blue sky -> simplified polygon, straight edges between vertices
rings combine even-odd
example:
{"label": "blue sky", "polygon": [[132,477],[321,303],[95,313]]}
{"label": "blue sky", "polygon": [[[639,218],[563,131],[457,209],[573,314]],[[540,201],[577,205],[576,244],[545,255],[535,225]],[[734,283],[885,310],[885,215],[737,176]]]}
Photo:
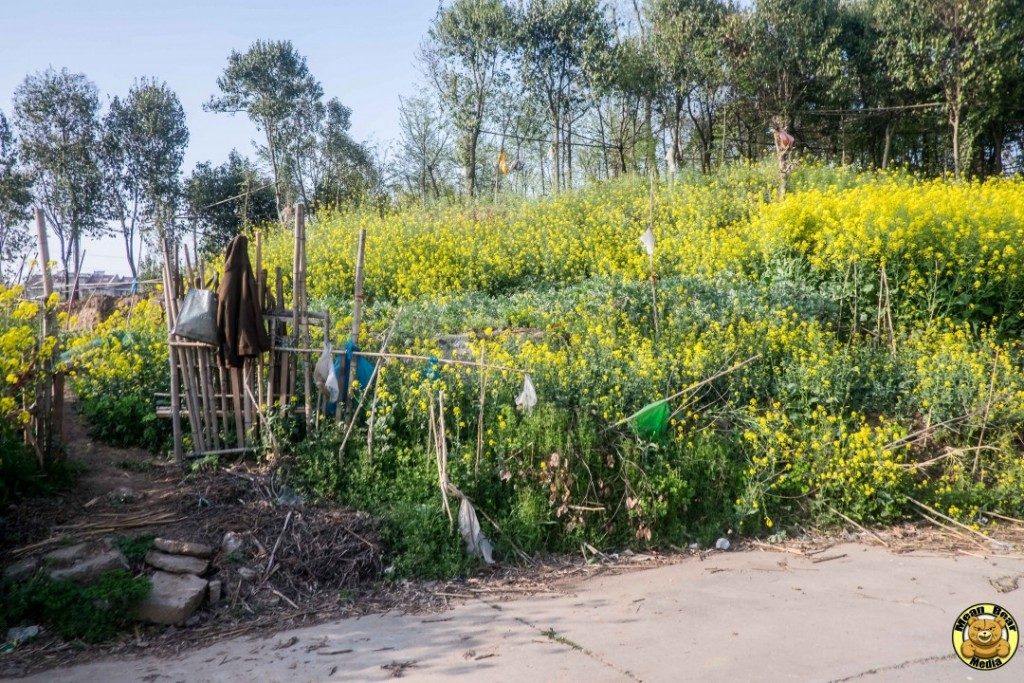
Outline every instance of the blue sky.
{"label": "blue sky", "polygon": [[[413,93],[421,79],[414,56],[438,7],[437,0],[251,0],[247,1],[211,0],[0,0],[0,20],[4,25],[4,36],[0,43],[0,109],[10,116],[12,93],[26,75],[50,66],[85,73],[98,87],[105,104],[112,95],[125,94],[136,77],[150,76],[162,79],[178,93],[186,112],[191,138],[185,161],[186,172],[199,161],[222,162],[233,147],[248,154],[258,133],[244,116],[207,113],[201,107],[216,90],[216,81],[232,49],[242,50],[257,39],[291,39],[329,96],[336,96],[353,110],[352,131],[356,138],[385,144],[398,135],[398,96]],[[105,269],[109,272],[126,272],[126,266],[118,263],[119,242],[104,240],[89,246],[83,270]]]}

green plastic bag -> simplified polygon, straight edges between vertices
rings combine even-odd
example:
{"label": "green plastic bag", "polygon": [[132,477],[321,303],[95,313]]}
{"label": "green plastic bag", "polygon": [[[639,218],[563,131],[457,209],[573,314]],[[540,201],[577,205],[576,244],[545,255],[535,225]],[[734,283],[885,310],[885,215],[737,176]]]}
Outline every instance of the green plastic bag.
{"label": "green plastic bag", "polygon": [[628,421],[634,432],[641,438],[652,439],[662,434],[668,424],[670,412],[668,402],[663,399],[647,405],[632,415]]}

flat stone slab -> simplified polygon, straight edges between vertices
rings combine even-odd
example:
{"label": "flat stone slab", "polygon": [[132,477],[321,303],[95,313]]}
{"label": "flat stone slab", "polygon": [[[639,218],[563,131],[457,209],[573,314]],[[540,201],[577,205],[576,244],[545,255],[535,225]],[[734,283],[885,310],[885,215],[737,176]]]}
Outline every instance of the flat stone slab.
{"label": "flat stone slab", "polygon": [[182,555],[173,555],[153,550],[146,554],[146,561],[149,565],[167,572],[178,574],[188,574],[199,575],[205,572],[209,566],[208,560]]}
{"label": "flat stone slab", "polygon": [[13,581],[22,581],[31,578],[39,568],[42,560],[38,557],[31,557],[12,564],[5,568],[3,576],[6,579]]}
{"label": "flat stone slab", "polygon": [[136,607],[136,619],[161,624],[182,624],[195,613],[205,597],[207,589],[207,581],[191,574],[175,574],[159,571],[151,577],[152,589],[149,595]]}
{"label": "flat stone slab", "polygon": [[58,580],[70,580],[80,584],[88,584],[94,581],[105,572],[117,569],[129,569],[128,563],[120,551],[116,550],[111,550],[88,557],[77,562],[69,567],[50,570],[48,574],[51,579]]}
{"label": "flat stone slab", "polygon": [[210,558],[213,553],[212,547],[204,544],[160,538],[156,538],[153,542],[154,549],[173,555],[183,555],[201,558]]}
{"label": "flat stone slab", "polygon": [[43,562],[48,565],[63,566],[69,566],[78,561],[85,559],[90,553],[89,545],[83,542],[57,549],[46,554],[43,558]]}

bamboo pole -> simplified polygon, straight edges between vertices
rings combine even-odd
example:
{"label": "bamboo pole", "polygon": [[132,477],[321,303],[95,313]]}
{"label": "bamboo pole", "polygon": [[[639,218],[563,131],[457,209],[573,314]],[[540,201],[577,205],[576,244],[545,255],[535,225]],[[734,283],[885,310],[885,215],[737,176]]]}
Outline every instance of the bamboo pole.
{"label": "bamboo pole", "polygon": [[[377,358],[422,361],[433,361],[441,364],[445,364],[479,368],[482,364],[478,361],[468,361],[402,353],[357,351],[352,354],[356,357]],[[274,347],[278,351],[295,353],[301,355],[308,355],[322,352],[323,349],[287,347]],[[527,370],[508,366],[484,364],[485,369],[528,374]],[[332,349],[331,353],[335,355],[345,355],[345,350]]]}
{"label": "bamboo pole", "polygon": [[[301,312],[302,338],[305,346],[310,346],[310,332],[308,319],[307,258],[306,230],[304,209],[296,214],[301,220],[301,233],[302,237],[300,257],[301,261],[301,297],[302,307]],[[315,405],[313,401],[313,378],[312,374],[313,364],[308,357],[303,356],[303,387],[307,429],[313,425],[316,414]]]}
{"label": "bamboo pole", "polygon": [[164,263],[164,295],[168,329],[168,339],[170,344],[168,356],[170,369],[171,411],[173,442],[174,456],[176,465],[182,466],[184,462],[180,411],[181,409],[177,353],[173,345],[171,332],[173,328],[172,311],[172,294],[169,288],[169,279],[168,247],[165,239],[163,243]]}
{"label": "bamboo pole", "polygon": [[[186,390],[186,404],[188,408],[190,432],[193,440],[193,447],[197,450],[205,451],[207,447],[201,429],[202,415],[195,391],[195,377],[196,373],[189,354],[190,347],[176,347],[175,352],[178,358],[179,367],[183,373],[182,379]],[[171,292],[168,313],[172,331],[177,319],[176,278],[175,274],[176,270],[175,263],[170,251],[170,244],[164,240],[165,272],[169,285],[167,289]]]}
{"label": "bamboo pole", "polygon": [[[277,352],[277,361],[278,359],[277,369],[280,374],[278,395],[282,405],[287,404],[288,400],[288,377],[291,360],[286,358],[284,354]],[[283,275],[281,267],[275,267],[275,289],[278,305],[283,305]],[[287,335],[286,326],[283,332],[286,338]],[[271,353],[275,353],[274,348]]]}
{"label": "bamboo pole", "polygon": [[[352,325],[350,338],[353,346],[357,345],[360,332],[363,299],[364,267],[366,232],[365,228],[361,228],[359,233],[356,259]],[[344,398],[346,413],[351,404],[351,396],[347,393]],[[349,376],[346,380],[345,386],[351,386],[351,377],[354,361],[349,368]]]}
{"label": "bamboo pole", "polygon": [[226,371],[230,378],[232,405],[235,422],[236,441],[237,447],[244,447],[246,443],[245,428],[242,415],[241,398],[242,387],[239,368],[228,367]]}
{"label": "bamboo pole", "polygon": [[[39,464],[41,468],[49,464],[52,454],[53,441],[52,436],[53,360],[52,356],[45,361],[41,388],[36,387],[38,408],[35,420],[35,445]],[[53,282],[49,267],[49,255],[45,216],[42,209],[36,207],[35,212],[39,254],[43,277],[44,314],[42,328],[42,339],[53,336],[56,330],[56,319],[46,305],[53,291]]]}
{"label": "bamboo pole", "polygon": [[[229,416],[230,414],[229,399],[230,390],[227,378],[227,371],[224,365],[218,361],[217,365],[218,375],[218,383],[220,402],[220,411],[222,431],[226,442],[230,432],[229,427]],[[243,447],[242,441],[238,439],[236,431],[236,446]]]}
{"label": "bamboo pole", "polygon": [[201,368],[204,374],[202,378],[207,408],[206,418],[212,438],[210,448],[219,449],[223,447],[221,442],[222,434],[218,424],[217,408],[214,385],[214,378],[212,358],[213,354],[212,350],[198,351],[202,363]]}
{"label": "bamboo pole", "polygon": [[[300,343],[300,312],[304,308],[303,281],[304,257],[304,206],[296,203],[295,208],[292,291],[292,337],[296,346]],[[295,386],[300,366],[305,377],[305,370],[309,362],[307,357],[296,357],[295,371],[292,375],[291,382]],[[305,414],[307,426],[311,415],[309,391],[304,397]]]}
{"label": "bamboo pole", "polygon": [[[261,314],[266,308],[264,300],[265,280],[262,265],[262,233],[257,230],[256,235],[255,255],[256,263],[255,273],[257,288],[257,304]],[[252,381],[255,387],[256,400],[257,404],[256,409],[258,412],[263,402],[263,360],[262,355],[257,356],[255,367],[255,376]]]}

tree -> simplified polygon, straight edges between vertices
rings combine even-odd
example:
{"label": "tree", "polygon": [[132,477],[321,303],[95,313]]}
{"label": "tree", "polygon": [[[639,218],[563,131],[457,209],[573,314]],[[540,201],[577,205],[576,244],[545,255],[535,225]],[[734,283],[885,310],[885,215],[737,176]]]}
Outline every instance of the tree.
{"label": "tree", "polygon": [[[954,173],[959,178],[978,130],[988,123],[998,108],[998,96],[1005,65],[1019,63],[1022,38],[1020,3],[1014,0],[879,0],[878,17],[882,32],[879,48],[885,55],[891,72],[911,89],[935,87],[942,93],[950,132]],[[964,124],[969,115],[975,124],[968,129]]]}
{"label": "tree", "polygon": [[745,98],[750,112],[756,118],[748,128],[754,131],[764,131],[766,125],[774,121],[793,131],[797,112],[811,103],[819,105],[830,102],[842,72],[843,62],[839,41],[838,0],[757,0],[752,9],[731,16],[725,33],[730,63],[731,80],[739,95]]}
{"label": "tree", "polygon": [[127,260],[133,276],[138,277],[138,253],[135,248],[135,239],[141,222],[148,224],[162,239],[173,215],[181,167],[189,136],[183,109],[175,93],[163,83],[142,79],[134,84],[123,101],[115,96],[105,117],[101,164],[104,172],[108,217],[118,222],[125,242]]}
{"label": "tree", "polygon": [[281,156],[285,149],[284,130],[288,121],[301,114],[308,114],[309,108],[323,96],[322,87],[309,71],[305,58],[298,53],[290,41],[268,41],[258,40],[244,53],[232,51],[225,72],[216,80],[222,95],[212,97],[205,106],[208,111],[235,113],[244,112],[265,133],[266,145],[264,152],[271,164],[276,208],[279,216],[286,200],[283,195],[284,169],[293,162]]}
{"label": "tree", "polygon": [[[593,74],[601,72],[610,53],[611,29],[602,14],[598,0],[529,0],[518,21],[523,80],[544,103],[552,133],[554,189],[559,190],[572,183],[572,124],[586,101],[590,78]],[[562,163],[564,159],[566,169],[563,175]]]}
{"label": "tree", "polygon": [[276,198],[272,189],[273,182],[261,176],[253,163],[233,150],[225,163],[215,167],[208,162],[199,163],[184,183],[184,196],[198,248],[204,253],[210,255],[222,253],[230,241],[246,227],[272,221],[277,217]]}
{"label": "tree", "polygon": [[396,161],[396,173],[403,181],[406,190],[416,194],[420,201],[425,202],[431,199],[439,199],[447,186],[447,181],[453,161],[449,148],[450,133],[446,123],[440,115],[436,106],[425,95],[409,98],[400,98],[399,113],[400,138],[398,144],[398,157]]}
{"label": "tree", "polygon": [[32,178],[35,196],[59,240],[65,283],[70,281],[71,264],[78,268],[82,236],[102,232],[102,179],[97,160],[97,153],[100,128],[97,117],[99,102],[96,86],[84,75],[50,69],[28,76],[16,90],[14,96],[14,123],[18,133],[21,152]]}
{"label": "tree", "polygon": [[460,133],[459,160],[464,168],[466,193],[472,197],[477,193],[477,151],[482,127],[496,82],[502,74],[503,64],[511,49],[514,26],[512,14],[503,0],[454,0],[450,6],[440,8],[430,28],[427,41],[421,53],[427,71],[437,91],[441,103],[450,114],[455,127]]}
{"label": "tree", "polygon": [[27,251],[31,242],[31,235],[27,225],[30,218],[29,209],[32,201],[31,188],[31,178],[18,167],[16,147],[13,133],[5,115],[0,111],[0,279],[6,280],[11,274],[10,267],[15,260]]}
{"label": "tree", "polygon": [[660,110],[670,134],[668,156],[670,172],[682,163],[682,135],[686,116],[690,120],[697,138],[702,171],[709,171],[718,115],[724,95],[727,70],[723,41],[728,8],[721,0],[649,0],[645,10],[652,29],[652,43],[662,85]]}
{"label": "tree", "polygon": [[369,150],[350,136],[351,110],[337,99],[333,98],[325,103],[319,101],[304,103],[283,127],[288,175],[305,204],[314,210],[325,205],[335,207],[348,203],[356,203],[364,197],[369,187],[375,184],[375,171]]}

